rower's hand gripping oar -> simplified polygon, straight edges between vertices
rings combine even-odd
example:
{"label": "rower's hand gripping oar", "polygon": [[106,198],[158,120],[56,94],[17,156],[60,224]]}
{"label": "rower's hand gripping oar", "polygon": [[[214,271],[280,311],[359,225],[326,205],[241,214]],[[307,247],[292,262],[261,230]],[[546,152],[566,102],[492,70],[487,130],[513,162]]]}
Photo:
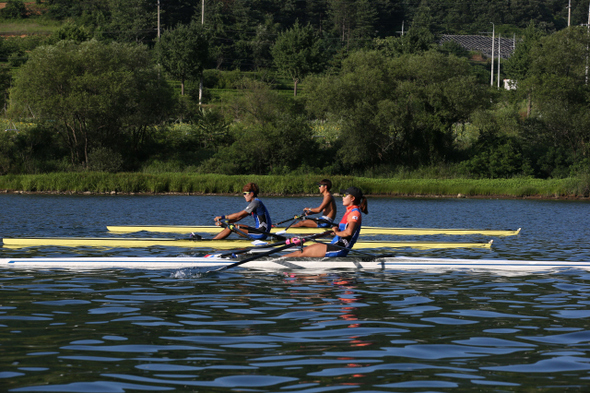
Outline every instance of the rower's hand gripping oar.
{"label": "rower's hand gripping oar", "polygon": [[239,226],[229,222],[230,221],[226,219],[222,219],[217,221],[221,227],[228,229],[233,232],[238,234],[251,240],[256,240],[253,238],[247,233],[241,230],[240,230]]}
{"label": "rower's hand gripping oar", "polygon": [[292,238],[288,239],[284,241],[284,245],[273,249],[264,253],[258,254],[244,259],[229,265],[223,266],[209,272],[217,272],[222,271],[239,266],[248,262],[282,251],[286,249],[294,246],[298,246],[302,245],[305,241],[312,240],[320,237],[329,235],[333,231],[327,231],[322,233],[299,238],[300,237]]}

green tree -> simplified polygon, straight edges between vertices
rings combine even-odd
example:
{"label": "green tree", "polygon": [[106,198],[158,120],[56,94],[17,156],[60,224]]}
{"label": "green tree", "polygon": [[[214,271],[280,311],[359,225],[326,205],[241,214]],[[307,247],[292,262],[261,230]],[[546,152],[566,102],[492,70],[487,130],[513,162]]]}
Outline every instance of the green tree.
{"label": "green tree", "polygon": [[321,41],[310,26],[301,27],[297,21],[292,28],[280,34],[276,42],[272,48],[272,52],[275,65],[280,72],[289,76],[294,81],[294,95],[297,96],[297,85],[300,79],[313,72],[319,70],[322,64]]}
{"label": "green tree", "polygon": [[149,131],[149,127],[169,115],[173,106],[172,91],[164,79],[158,77],[157,71],[146,48],[142,46],[113,43],[109,45],[93,40],[79,44],[71,41],[61,41],[57,45],[40,47],[31,52],[29,59],[16,73],[10,97],[11,103],[10,109],[15,117],[33,116],[37,122],[47,120],[62,137],[69,148],[71,164],[88,163],[89,152],[100,147],[118,151],[130,160],[137,154]]}
{"label": "green tree", "polygon": [[306,107],[315,117],[322,120],[342,120],[341,145],[338,156],[348,170],[361,170],[382,165],[403,165],[417,167],[451,159],[454,151],[453,124],[467,121],[472,111],[486,103],[486,85],[479,85],[467,60],[432,51],[417,55],[407,55],[391,59],[376,51],[358,51],[344,61],[341,73],[335,76],[314,77],[308,84]]}
{"label": "green tree", "polygon": [[0,111],[5,112],[7,108],[8,96],[8,90],[10,86],[10,82],[11,78],[10,71],[9,67],[4,66],[0,64]]}
{"label": "green tree", "polygon": [[117,41],[128,42],[144,43],[156,37],[157,21],[157,10],[155,1],[137,0],[107,0],[110,12],[110,22],[109,27],[105,34],[110,37],[114,37]]}
{"label": "green tree", "polygon": [[184,95],[184,86],[187,79],[196,79],[201,76],[205,65],[208,59],[209,39],[207,32],[201,25],[192,21],[189,25],[178,25],[174,30],[166,30],[162,35],[156,46],[159,61],[163,68],[175,78],[178,78],[181,82],[181,95]]}
{"label": "green tree", "polygon": [[356,0],[354,9],[355,13],[354,20],[354,27],[352,31],[352,36],[358,43],[355,47],[360,47],[365,45],[376,36],[377,32],[378,10],[376,5],[373,1],[367,0]]}
{"label": "green tree", "polygon": [[435,34],[431,32],[434,30],[434,23],[431,10],[426,1],[422,0],[413,19],[411,27],[405,34],[399,37],[392,36],[381,39],[376,39],[374,43],[376,49],[380,50],[388,56],[393,57],[405,54],[415,54],[438,48]]}
{"label": "green tree", "polygon": [[514,52],[507,61],[504,62],[504,71],[509,78],[516,80],[522,80],[526,78],[530,68],[533,63],[533,50],[538,44],[541,39],[545,34],[535,26],[532,21],[525,30],[521,40],[517,44]]}
{"label": "green tree", "polygon": [[54,34],[58,40],[69,40],[77,42],[82,42],[88,40],[92,38],[92,33],[88,29],[83,26],[79,26],[71,22],[69,22],[61,26]]}
{"label": "green tree", "polygon": [[27,14],[27,10],[25,4],[23,0],[8,0],[4,8],[0,10],[0,17],[7,19],[19,19],[26,18]]}
{"label": "green tree", "polygon": [[354,0],[340,0],[338,1],[331,1],[328,3],[329,7],[329,14],[330,16],[334,34],[339,38],[342,44],[348,48],[351,40],[354,20]]}
{"label": "green tree", "polygon": [[276,32],[279,25],[272,22],[270,15],[265,21],[265,23],[257,26],[256,30],[256,34],[251,44],[251,48],[255,69],[270,69],[272,66],[272,55],[271,50]]}
{"label": "green tree", "polygon": [[533,50],[532,55],[533,60],[526,79],[519,83],[518,91],[524,94],[532,91],[532,109],[531,116],[537,119],[544,124],[544,132],[535,137],[546,141],[547,146],[567,148],[575,161],[588,157],[590,153],[590,113],[587,109],[590,105],[590,75],[588,68],[590,53],[590,38],[586,27],[572,27],[543,38]]}
{"label": "green tree", "polygon": [[201,168],[203,171],[228,174],[283,174],[291,172],[301,167],[310,166],[316,161],[316,144],[312,138],[310,125],[305,116],[301,115],[302,110],[296,104],[293,98],[287,98],[272,90],[265,83],[250,81],[244,81],[244,94],[235,97],[228,105],[226,109],[231,116],[236,120],[230,128],[233,136],[233,143],[229,146],[220,149],[218,153]]}

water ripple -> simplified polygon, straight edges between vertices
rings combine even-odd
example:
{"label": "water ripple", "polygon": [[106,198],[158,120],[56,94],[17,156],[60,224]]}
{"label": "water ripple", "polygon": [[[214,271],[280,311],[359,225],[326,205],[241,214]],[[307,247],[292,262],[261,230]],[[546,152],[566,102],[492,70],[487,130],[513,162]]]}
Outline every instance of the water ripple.
{"label": "water ripple", "polygon": [[[590,273],[578,270],[513,275],[458,270],[434,272],[364,272],[346,271],[325,273],[228,271],[221,274],[203,276],[197,269],[176,272],[109,269],[88,272],[60,270],[26,271],[0,268],[0,379],[3,392],[47,392],[214,391],[222,393],[239,391],[321,393],[336,391],[373,392],[396,391],[583,391],[590,377],[590,334],[586,321],[590,316]],[[524,227],[520,236],[496,239],[492,250],[399,250],[398,255],[460,258],[570,260],[590,259],[590,226],[571,226],[587,213],[588,204],[536,201],[372,199],[371,225],[434,227],[464,226],[499,228]],[[0,224],[3,236],[27,236],[27,230],[39,236],[95,236],[104,234],[106,225],[122,221],[179,224],[206,218],[194,215],[195,201],[215,202],[222,212],[235,208],[236,198],[186,196],[57,198],[1,196],[4,217]],[[162,247],[143,250],[52,249],[2,250],[5,256],[145,256],[178,256],[188,251]],[[265,198],[269,206],[281,206],[285,212],[304,199]],[[34,215],[22,206],[47,213]],[[481,237],[465,237],[469,241],[488,240]]]}

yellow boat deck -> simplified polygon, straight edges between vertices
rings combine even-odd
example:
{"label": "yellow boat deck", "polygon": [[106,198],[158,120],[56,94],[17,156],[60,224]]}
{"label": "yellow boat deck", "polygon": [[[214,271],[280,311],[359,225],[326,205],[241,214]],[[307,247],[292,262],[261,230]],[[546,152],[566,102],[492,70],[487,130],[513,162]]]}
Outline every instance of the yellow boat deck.
{"label": "yellow boat deck", "polygon": [[[253,242],[249,240],[200,240],[165,238],[118,238],[112,237],[102,238],[68,237],[25,237],[21,238],[2,238],[3,248],[43,247],[47,246],[66,247],[95,247],[118,248],[132,248],[162,246],[219,249],[234,249],[269,244],[273,242]],[[467,242],[389,241],[357,241],[353,249],[403,248],[424,249],[451,248],[491,248],[492,241],[485,243]],[[313,244],[312,240],[306,244]]]}
{"label": "yellow boat deck", "polygon": [[[411,228],[376,227],[368,226],[363,226],[361,230],[361,235],[391,235],[410,236],[433,235],[483,235],[493,237],[514,236],[519,234],[522,229],[512,230],[474,229]],[[190,226],[168,225],[156,225],[130,226],[124,225],[122,226],[107,226],[107,230],[111,232],[123,233],[146,232],[173,233],[219,233],[223,228],[216,226]],[[286,232],[290,234],[315,234],[326,230],[326,228],[308,228],[304,227],[296,228],[291,227]],[[286,227],[273,227],[270,233],[278,233],[285,231]]]}

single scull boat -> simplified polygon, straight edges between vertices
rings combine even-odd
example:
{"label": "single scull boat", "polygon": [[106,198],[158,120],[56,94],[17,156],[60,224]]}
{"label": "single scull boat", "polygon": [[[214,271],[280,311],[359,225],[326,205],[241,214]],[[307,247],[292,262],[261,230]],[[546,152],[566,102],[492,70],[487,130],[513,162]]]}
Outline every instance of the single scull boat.
{"label": "single scull boat", "polygon": [[[449,229],[427,228],[402,228],[362,226],[361,235],[404,235],[408,236],[419,235],[475,235],[498,236],[511,236],[518,235],[521,229],[513,230],[470,229]],[[171,225],[140,225],[136,226],[126,225],[113,226],[107,226],[107,231],[122,233],[130,233],[143,231],[148,232],[173,233],[219,233],[223,228],[216,226],[193,226]],[[290,227],[287,232],[293,234],[312,234],[321,232],[326,230],[326,228],[296,228]],[[271,233],[281,232],[288,228],[282,227],[273,227]]]}
{"label": "single scull boat", "polygon": [[[257,270],[324,271],[347,269],[352,270],[380,270],[401,271],[408,270],[437,271],[460,270],[476,271],[483,270],[502,271],[520,274],[525,273],[553,271],[563,269],[579,269],[590,270],[590,262],[558,261],[535,261],[503,260],[394,257],[368,259],[346,257],[348,258],[327,258],[311,259],[281,258],[259,259],[248,262],[239,267],[251,270]],[[207,271],[221,266],[233,264],[236,259],[220,259],[200,257],[66,257],[62,258],[0,258],[0,268],[49,269],[53,268],[76,269],[128,268],[133,269],[203,269]]]}
{"label": "single scull boat", "polygon": [[[114,248],[118,247],[127,248],[162,246],[216,249],[233,249],[256,246],[264,246],[272,243],[246,240],[215,240],[203,239],[199,240],[167,238],[119,238],[113,237],[101,238],[79,237],[25,237],[21,238],[2,238],[3,248],[15,248],[49,246],[66,247],[103,247]],[[456,242],[429,242],[407,241],[357,241],[353,249],[403,248],[422,249],[453,248],[491,248],[492,240],[486,243]]]}

